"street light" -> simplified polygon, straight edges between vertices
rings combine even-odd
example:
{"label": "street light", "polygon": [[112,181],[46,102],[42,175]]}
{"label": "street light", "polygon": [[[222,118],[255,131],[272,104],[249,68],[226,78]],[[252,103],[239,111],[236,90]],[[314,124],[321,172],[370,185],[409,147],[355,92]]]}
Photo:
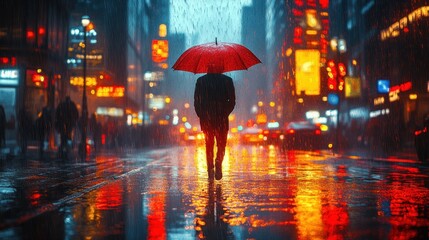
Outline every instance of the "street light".
{"label": "street light", "polygon": [[82,105],[82,128],[80,148],[79,150],[83,159],[86,155],[87,153],[86,144],[87,133],[88,111],[87,101],[86,86],[86,77],[87,55],[87,27],[90,23],[90,19],[89,16],[84,15],[86,16],[82,16],[81,23],[83,27],[83,45],[84,51],[83,72],[83,84]]}
{"label": "street light", "polygon": [[343,39],[339,39],[335,37],[333,37],[330,42],[330,46],[332,51],[335,52],[335,59],[337,71],[336,81],[337,93],[338,96],[336,122],[336,142],[334,148],[337,152],[339,151],[340,133],[340,110],[341,98],[340,79],[340,71],[339,66],[340,58],[340,54],[346,52],[347,50],[346,45],[346,41]]}

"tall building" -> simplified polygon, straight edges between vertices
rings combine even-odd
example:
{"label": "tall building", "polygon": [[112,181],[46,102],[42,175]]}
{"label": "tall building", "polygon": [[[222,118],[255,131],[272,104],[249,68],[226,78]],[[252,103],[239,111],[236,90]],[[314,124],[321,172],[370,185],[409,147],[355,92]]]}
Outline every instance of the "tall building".
{"label": "tall building", "polygon": [[129,0],[128,4],[127,47],[127,94],[129,101],[127,107],[132,102],[135,107],[134,110],[137,114],[134,118],[138,124],[143,124],[143,109],[145,109],[145,102],[146,104],[145,93],[146,88],[145,81],[145,73],[151,69],[151,61],[150,57],[151,52],[150,37],[150,1]]}
{"label": "tall building", "polygon": [[[175,62],[185,50],[186,41],[186,37],[184,33],[175,33],[169,35],[169,50],[168,65],[171,72],[171,68]],[[167,80],[167,92],[166,90],[167,95],[172,97],[173,101],[181,100],[185,98],[185,91],[180,90],[184,87],[183,81],[173,76],[181,76],[181,73],[177,71],[175,74],[171,74]]]}
{"label": "tall building", "polygon": [[[259,64],[253,67],[251,72],[244,71],[243,76],[244,82],[242,87],[237,90],[239,96],[246,96],[238,100],[241,101],[240,106],[244,106],[242,112],[244,119],[248,119],[253,118],[252,110],[253,106],[257,106],[258,102],[265,102],[273,100],[268,96],[271,96],[270,92],[272,84],[267,77],[266,45],[266,1],[254,0],[250,6],[243,7],[242,14],[242,44],[248,48],[261,60],[262,64]],[[239,94],[241,90],[243,93]]]}
{"label": "tall building", "polygon": [[165,112],[168,108],[170,98],[166,95],[168,87],[169,78],[168,73],[170,67],[168,63],[170,47],[169,39],[170,35],[169,23],[170,15],[170,2],[167,0],[159,0],[150,2],[149,36],[148,43],[151,44],[150,62],[148,70],[145,73],[145,96],[145,107],[144,112],[150,119],[145,123],[154,123],[156,124],[165,117]]}
{"label": "tall building", "polygon": [[[80,111],[82,110],[83,98],[83,70],[84,56],[86,53],[86,89],[88,112],[90,115],[94,113],[106,120],[111,117],[125,117],[124,111],[128,105],[132,105],[133,101],[128,99],[128,94],[126,94],[127,70],[127,54],[126,49],[128,41],[127,36],[127,14],[126,10],[128,1],[81,0],[77,0],[77,3],[70,17],[70,33],[67,64],[68,66],[67,87],[65,91],[65,95],[70,95],[77,105]],[[84,16],[89,18],[90,22],[85,33],[81,21]],[[86,34],[86,45],[84,42],[84,34]]]}
{"label": "tall building", "polygon": [[329,14],[328,13],[329,1],[325,0],[309,0],[305,1],[301,0],[288,0],[284,1],[267,1],[267,14],[269,30],[267,35],[268,59],[270,67],[267,75],[273,79],[273,93],[279,106],[276,114],[284,121],[305,119],[307,111],[317,111],[321,114],[328,106],[326,100],[326,80],[323,74],[328,55]]}

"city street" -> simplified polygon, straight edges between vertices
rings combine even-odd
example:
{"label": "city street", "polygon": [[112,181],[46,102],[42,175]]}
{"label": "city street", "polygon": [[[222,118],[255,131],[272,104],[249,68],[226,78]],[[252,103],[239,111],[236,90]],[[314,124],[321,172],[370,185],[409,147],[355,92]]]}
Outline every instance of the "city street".
{"label": "city street", "polygon": [[416,160],[414,155],[401,155],[376,158],[350,154],[336,155],[329,151],[312,152],[291,150],[284,151],[272,146],[253,146],[233,145],[228,147],[223,166],[224,176],[220,181],[209,181],[207,177],[204,146],[199,144],[137,150],[122,150],[116,153],[104,152],[84,161],[74,158],[63,160],[52,158],[39,160],[31,155],[26,159],[1,159],[0,178],[0,239],[7,239],[429,239],[429,166]]}

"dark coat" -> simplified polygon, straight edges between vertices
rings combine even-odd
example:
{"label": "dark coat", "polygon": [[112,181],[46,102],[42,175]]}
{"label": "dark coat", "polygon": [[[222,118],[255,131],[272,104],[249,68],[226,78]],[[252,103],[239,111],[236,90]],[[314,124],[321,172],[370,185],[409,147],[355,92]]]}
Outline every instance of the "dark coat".
{"label": "dark coat", "polygon": [[60,103],[57,108],[55,118],[55,126],[57,130],[61,133],[66,132],[71,132],[72,130],[76,125],[79,115],[77,108],[74,102],[72,101],[68,98],[66,98],[66,100]]}
{"label": "dark coat", "polygon": [[194,106],[196,113],[199,118],[202,131],[212,131],[217,130],[224,131],[228,131],[229,128],[228,117],[235,107],[235,89],[231,78],[222,74],[207,74],[198,78],[195,89],[194,98]]}
{"label": "dark coat", "polygon": [[52,126],[51,115],[51,111],[48,107],[44,107],[41,114],[36,120],[36,130],[37,130],[36,134],[38,135],[39,139],[44,140],[44,138],[49,132]]}

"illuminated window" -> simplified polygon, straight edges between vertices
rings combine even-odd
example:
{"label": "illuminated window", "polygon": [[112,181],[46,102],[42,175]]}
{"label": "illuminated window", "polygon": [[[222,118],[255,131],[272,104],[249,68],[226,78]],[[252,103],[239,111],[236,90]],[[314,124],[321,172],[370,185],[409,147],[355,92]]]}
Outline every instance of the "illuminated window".
{"label": "illuminated window", "polygon": [[159,27],[159,37],[166,37],[167,35],[167,26],[164,24],[160,24]]}

